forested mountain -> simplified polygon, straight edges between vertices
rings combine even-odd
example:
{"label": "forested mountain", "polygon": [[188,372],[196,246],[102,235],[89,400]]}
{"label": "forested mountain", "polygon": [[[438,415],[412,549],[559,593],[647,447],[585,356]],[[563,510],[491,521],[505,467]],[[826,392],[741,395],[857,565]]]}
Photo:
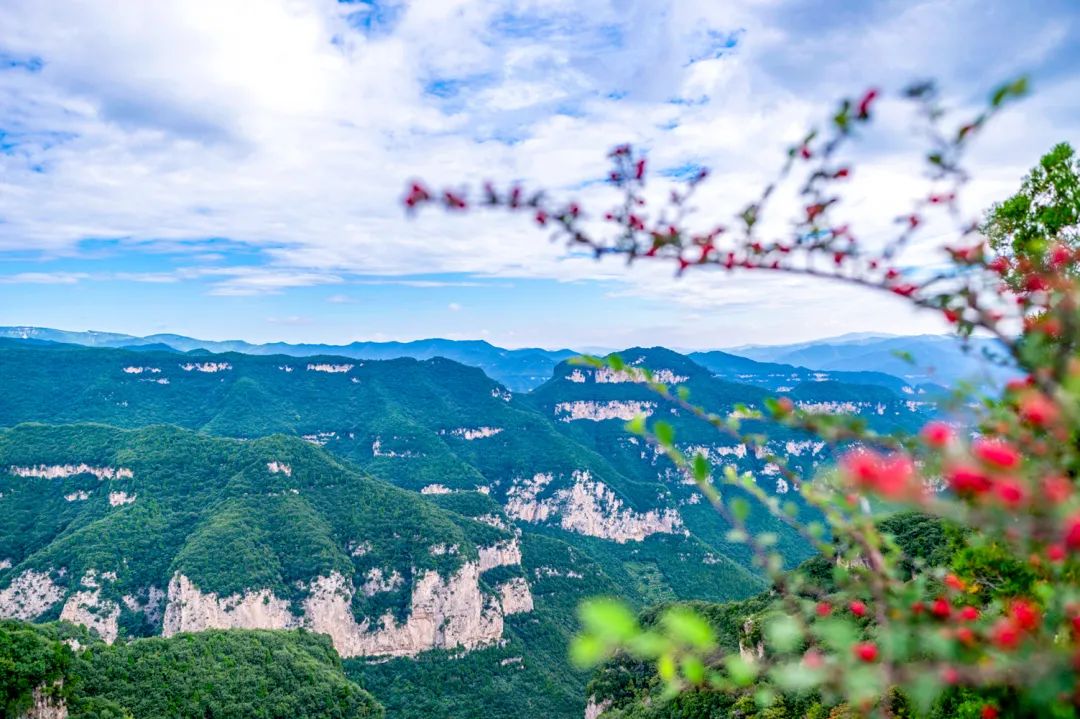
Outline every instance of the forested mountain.
{"label": "forested mountain", "polygon": [[[141,637],[177,635],[215,629],[305,629],[329,635],[349,675],[396,716],[578,716],[584,707],[586,678],[566,666],[566,650],[579,600],[600,594],[619,594],[640,607],[669,600],[740,600],[763,589],[741,547],[728,545],[725,528],[666,460],[625,431],[624,422],[639,412],[671,421],[681,447],[752,472],[768,493],[796,496],[766,457],[659,399],[636,375],[561,362],[549,380],[529,394],[515,394],[479,370],[443,358],[363,361],[337,356],[262,356],[238,353],[186,355],[170,350],[92,348],[38,341],[0,340],[0,427],[0,491],[0,615],[34,621],[61,619],[81,624],[118,647]],[[934,408],[902,383],[898,393],[885,381],[855,384],[815,377],[786,391],[797,405],[820,412],[852,411],[880,429],[915,426]],[[621,353],[631,366],[650,366],[658,380],[687,387],[692,399],[722,413],[763,405],[768,383],[737,384],[670,350],[634,348]],[[828,462],[831,449],[793,431],[771,426],[769,450],[806,469]],[[806,546],[762,513],[751,524],[777,532],[791,564],[809,556]]]}

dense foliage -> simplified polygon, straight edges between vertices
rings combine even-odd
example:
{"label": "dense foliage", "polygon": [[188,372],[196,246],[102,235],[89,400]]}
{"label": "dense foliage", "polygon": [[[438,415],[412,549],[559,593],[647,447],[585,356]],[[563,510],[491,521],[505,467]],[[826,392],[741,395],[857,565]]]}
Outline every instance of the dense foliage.
{"label": "dense foliage", "polygon": [[[454,189],[437,195],[418,182],[409,188],[404,204],[411,210],[437,201],[453,212],[477,204],[524,213],[573,245],[634,260],[670,261],[680,274],[701,267],[819,277],[892,294],[920,308],[940,312],[963,339],[979,333],[999,340],[1002,363],[1012,363],[1026,376],[976,405],[969,431],[937,421],[926,424],[918,437],[875,433],[859,422],[808,411],[788,397],[766,402],[765,416],[833,443],[843,455],[838,468],[812,479],[787,466],[784,475],[800,482],[802,496],[819,514],[764,493],[752,476],[677,444],[673,423],[639,417],[627,425],[632,433],[664,453],[701,489],[736,541],[745,543],[774,584],[777,606],[761,619],[761,650],[732,652],[703,613],[679,606],[645,627],[619,603],[594,602],[582,609],[586,630],[575,646],[576,659],[588,664],[620,652],[654,665],[668,695],[684,701],[729,703],[733,715],[846,714],[906,715],[945,711],[948,716],[1074,715],[1080,703],[1080,591],[1075,554],[1080,547],[1080,497],[1075,488],[1080,401],[1080,287],[1077,283],[1075,173],[1068,148],[1057,147],[1026,181],[1020,194],[993,210],[987,224],[991,243],[976,234],[979,222],[959,223],[958,236],[943,248],[948,267],[923,267],[902,256],[918,232],[945,209],[958,216],[957,196],[968,177],[960,165],[965,148],[995,114],[1028,89],[1023,79],[996,88],[984,112],[948,128],[946,111],[932,83],[917,83],[905,91],[925,121],[930,189],[898,223],[896,235],[884,242],[865,243],[845,220],[842,186],[854,173],[840,153],[872,121],[880,91],[842,102],[824,131],[812,131],[792,147],[779,177],[728,224],[694,228],[687,219],[694,190],[708,175],[702,172],[658,210],[648,207],[645,156],[624,145],[612,151],[611,181],[624,198],[603,217],[612,232],[602,232],[578,203],[559,204],[516,186],[502,192],[489,185],[477,201]],[[912,507],[949,522],[948,540],[958,544],[949,566],[935,566],[912,557],[873,520],[880,503]],[[743,418],[719,412],[694,392],[615,357],[592,363],[596,368],[636,372],[659,396],[728,434],[761,446]],[[814,571],[785,572],[774,534],[758,532],[747,520],[763,512],[784,519],[823,554]],[[776,188],[794,177],[803,206],[787,235],[778,238],[759,229]],[[799,705],[808,696],[819,697],[820,708]],[[757,510],[732,488],[755,495]]]}
{"label": "dense foliage", "polygon": [[[0,681],[6,701],[0,716],[17,717],[30,706],[35,689],[63,701],[72,719],[156,719],[164,716],[179,719],[305,719],[357,719],[383,716],[383,709],[364,689],[347,679],[328,638],[303,632],[236,631],[184,634],[168,639],[153,638],[107,646],[60,625],[37,626],[5,621],[0,626]],[[78,639],[89,648],[76,652],[64,640]]]}

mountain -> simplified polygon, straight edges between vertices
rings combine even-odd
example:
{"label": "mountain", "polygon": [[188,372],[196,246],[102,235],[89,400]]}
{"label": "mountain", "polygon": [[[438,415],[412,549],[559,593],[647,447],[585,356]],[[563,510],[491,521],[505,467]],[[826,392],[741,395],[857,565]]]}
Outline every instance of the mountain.
{"label": "mountain", "polygon": [[928,383],[950,387],[961,381],[970,381],[998,386],[1019,374],[998,341],[985,338],[970,338],[967,347],[954,337],[940,335],[900,336],[860,335],[788,345],[750,346],[728,349],[728,353],[757,361],[790,364],[823,371],[876,372],[893,375],[915,385]]}
{"label": "mountain", "polygon": [[[372,693],[392,716],[581,716],[586,678],[566,667],[567,642],[576,629],[574,608],[585,597],[615,593],[639,607],[674,600],[739,600],[764,588],[744,548],[727,542],[727,529],[668,462],[625,431],[625,420],[640,412],[671,421],[680,447],[753,473],[766,491],[786,500],[797,496],[768,457],[660,400],[633,376],[560,361],[548,380],[530,394],[514,393],[482,371],[444,358],[368,360],[326,355],[307,357],[78,346],[40,339],[1,340],[0,449],[0,616],[43,621],[63,618],[89,627],[115,646],[189,631],[304,628],[329,635],[349,678]],[[786,392],[798,405],[818,411],[858,413],[879,430],[917,427],[935,408],[883,385],[803,381]],[[630,365],[651,367],[659,380],[685,385],[692,399],[724,414],[761,406],[771,389],[727,380],[683,355],[661,348],[632,348],[619,353]],[[769,450],[808,472],[831,461],[831,449],[798,432],[770,426]],[[775,532],[790,564],[809,556],[806,545],[763,511],[751,514],[751,527]],[[744,422],[747,432],[766,428],[759,422]]]}
{"label": "mountain", "polygon": [[0,327],[0,338],[40,340],[97,347],[191,351],[233,352],[257,355],[285,355],[299,357],[328,354],[355,359],[391,359],[400,358],[427,359],[442,357],[481,369],[513,391],[526,391],[546,380],[557,362],[579,354],[568,349],[550,350],[537,348],[507,349],[496,347],[484,341],[459,341],[440,339],[428,339],[409,342],[356,342],[345,345],[271,343],[254,344],[239,340],[219,341],[201,340],[174,334],[158,334],[145,337],[91,331],[77,332],[34,327]]}
{"label": "mountain", "polygon": [[686,355],[693,361],[708,369],[717,377],[733,382],[756,385],[780,393],[791,391],[796,385],[807,382],[833,381],[851,384],[880,385],[900,394],[915,394],[918,389],[898,377],[875,371],[828,371],[772,362],[759,361],[721,351],[695,352]]}

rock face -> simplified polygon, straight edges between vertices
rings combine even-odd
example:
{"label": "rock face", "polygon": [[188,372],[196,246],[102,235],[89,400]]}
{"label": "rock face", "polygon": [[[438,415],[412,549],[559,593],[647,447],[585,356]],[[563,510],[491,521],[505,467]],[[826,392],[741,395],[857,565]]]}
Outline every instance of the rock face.
{"label": "rock face", "polygon": [[347,373],[353,369],[354,365],[352,364],[327,364],[323,363],[315,364],[309,363],[306,368],[309,371],[328,373],[332,374],[341,373]]}
{"label": "rock face", "polygon": [[611,705],[611,701],[607,700],[597,703],[595,696],[590,696],[587,703],[584,714],[584,719],[598,719]]}
{"label": "rock face", "polygon": [[44,686],[39,686],[33,690],[33,704],[29,710],[18,719],[68,719],[68,708],[61,698],[55,696],[46,690]]}
{"label": "rock face", "polygon": [[358,624],[350,608],[352,589],[339,573],[319,578],[312,587],[311,594],[305,602],[305,625],[313,631],[328,634],[338,652],[344,657],[368,655],[411,656],[427,650],[457,648],[471,649],[493,643],[501,637],[503,628],[503,615],[499,600],[481,593],[479,583],[479,569],[476,563],[468,562],[452,575],[443,579],[436,571],[429,571],[422,575],[413,588],[409,617],[404,623],[397,623],[389,612],[380,618],[374,627],[369,619]]}
{"label": "rock face", "polygon": [[60,619],[75,624],[81,624],[94,631],[107,643],[111,644],[118,637],[118,621],[120,609],[116,603],[108,600],[102,600],[100,596],[101,588],[94,588],[76,592],[68,597],[61,612]]}
{"label": "rock face", "polygon": [[15,476],[47,479],[66,478],[83,474],[90,474],[101,480],[132,478],[133,474],[132,469],[94,466],[83,463],[78,464],[22,466],[13,466],[9,467],[9,473]]}
{"label": "rock face", "polygon": [[[177,574],[169,584],[162,634],[167,637],[180,632],[222,628],[290,629],[300,627],[329,635],[340,656],[410,656],[433,649],[471,649],[497,642],[502,636],[504,615],[532,611],[532,597],[524,578],[513,578],[498,587],[498,597],[483,593],[480,582],[481,563],[467,562],[446,578],[432,570],[424,572],[413,586],[408,619],[399,623],[390,611],[376,619],[357,620],[352,611],[353,585],[339,573],[319,577],[311,583],[301,617],[291,613],[287,602],[275,596],[269,589],[224,597],[202,592],[184,575]],[[399,587],[402,581],[401,574],[379,572],[360,588],[366,595]],[[487,550],[486,564],[498,561],[511,564],[520,562],[520,549],[515,542]]]}
{"label": "rock face", "polygon": [[180,365],[181,369],[188,372],[195,371],[206,373],[213,373],[227,371],[232,369],[232,364],[225,362],[207,362],[203,363],[185,363]]}
{"label": "rock face", "polygon": [[534,609],[533,599],[526,580],[521,577],[515,577],[499,586],[502,614],[507,615],[530,612]]}
{"label": "rock face", "polygon": [[184,575],[178,574],[169,582],[162,632],[167,637],[182,632],[190,632],[211,629],[246,628],[287,629],[298,626],[298,621],[289,610],[288,603],[278,598],[268,589],[220,598],[214,593],[203,593]]}
{"label": "rock face", "polygon": [[674,534],[683,531],[681,519],[675,509],[653,510],[642,513],[629,508],[607,485],[593,479],[588,472],[574,472],[574,482],[570,487],[557,490],[549,496],[540,499],[540,494],[555,478],[549,474],[537,474],[532,479],[516,481],[507,494],[506,513],[512,518],[537,523],[557,517],[562,528],[569,531],[619,542],[640,541],[653,534],[662,533]]}
{"label": "rock face", "polygon": [[136,494],[130,494],[120,491],[122,492],[110,492],[108,499],[110,506],[115,507],[134,503],[136,500]]}
{"label": "rock face", "polygon": [[516,538],[487,547],[479,547],[479,571],[483,572],[496,567],[503,566],[520,565],[522,560],[520,544]]}
{"label": "rock face", "polygon": [[579,420],[601,421],[614,419],[625,420],[630,420],[639,415],[651,416],[657,403],[644,401],[629,400],[593,401],[578,400],[569,402],[561,402],[555,405],[554,412],[559,421],[568,422]]}
{"label": "rock face", "polygon": [[482,426],[474,428],[458,428],[450,431],[451,435],[470,441],[485,438],[491,437],[503,432],[503,428],[497,427]]}
{"label": "rock face", "polygon": [[7,588],[0,590],[0,617],[27,620],[34,619],[51,607],[63,597],[63,590],[53,582],[48,573],[27,570],[15,578]]}

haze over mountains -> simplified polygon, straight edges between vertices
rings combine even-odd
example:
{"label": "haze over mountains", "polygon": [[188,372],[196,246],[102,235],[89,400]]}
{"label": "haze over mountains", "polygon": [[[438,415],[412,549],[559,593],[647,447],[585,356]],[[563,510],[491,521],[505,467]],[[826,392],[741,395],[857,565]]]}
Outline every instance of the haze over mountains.
{"label": "haze over mountains", "polygon": [[[784,383],[754,381],[749,377],[771,375],[809,379],[822,372],[817,378],[885,385],[899,390],[890,375],[912,385],[931,384],[950,386],[961,380],[997,384],[1016,374],[1006,364],[1000,367],[1004,355],[996,341],[974,337],[966,348],[953,337],[937,335],[905,336],[861,333],[789,345],[745,346],[719,351],[690,352],[686,354],[721,376],[759,384],[775,389]],[[530,391],[548,379],[557,364],[580,353],[576,350],[532,348],[504,349],[482,340],[425,339],[408,342],[355,342],[343,345],[275,342],[257,345],[240,340],[202,340],[174,334],[156,334],[143,337],[107,332],[57,330],[49,328],[14,326],[0,328],[0,337],[69,343],[89,346],[243,353],[258,355],[278,354],[296,356],[327,354],[358,359],[429,358],[442,357],[479,368],[514,392]],[[766,367],[743,360],[783,366]],[[873,373],[859,376],[837,373]]]}

